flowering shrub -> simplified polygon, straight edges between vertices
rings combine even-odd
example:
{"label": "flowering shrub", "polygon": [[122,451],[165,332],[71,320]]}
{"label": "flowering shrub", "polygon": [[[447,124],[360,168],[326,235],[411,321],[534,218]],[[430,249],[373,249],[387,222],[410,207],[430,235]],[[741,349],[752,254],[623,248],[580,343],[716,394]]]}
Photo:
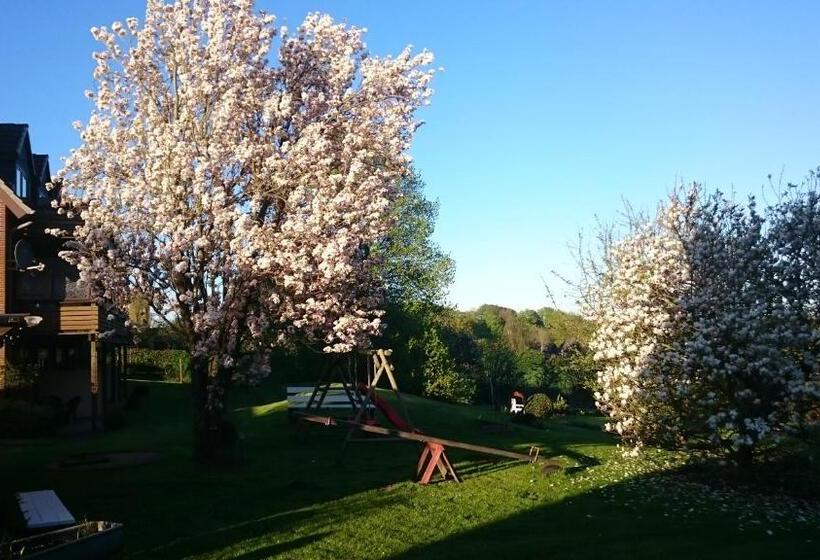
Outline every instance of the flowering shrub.
{"label": "flowering shrub", "polygon": [[[366,52],[363,29],[334,22],[329,16],[311,13],[294,32],[275,25],[273,15],[255,12],[253,0],[148,0],[144,23],[134,18],[90,30],[102,48],[94,54],[96,90],[85,93],[94,105],[87,123],[75,122],[82,144],[66,159],[58,212],[83,220],[69,232],[73,242],[61,255],[76,266],[95,296],[125,306],[139,298],[159,317],[174,317],[191,354],[196,434],[206,439],[222,428],[223,402],[238,359],[249,340],[285,342],[299,335],[330,353],[367,345],[381,329],[381,287],[371,246],[384,237],[392,225],[388,209],[397,196],[396,184],[407,172],[417,109],[429,101],[432,54],[405,49],[393,57],[375,57]],[[197,455],[208,453],[205,439],[197,439]],[[278,56],[270,51],[277,40]]]}
{"label": "flowering shrub", "polygon": [[801,410],[817,396],[816,338],[805,305],[799,305],[793,282],[801,257],[786,258],[796,229],[791,217],[811,214],[777,208],[772,215],[779,217],[768,232],[753,200],[745,206],[731,202],[718,193],[706,197],[696,188],[674,193],[653,219],[633,219],[625,239],[605,247],[603,258],[588,289],[585,310],[598,326],[591,344],[599,364],[597,404],[611,419],[606,428],[619,434],[634,452],[648,441],[672,445],[700,445],[748,462],[763,443],[775,441],[799,423]]}

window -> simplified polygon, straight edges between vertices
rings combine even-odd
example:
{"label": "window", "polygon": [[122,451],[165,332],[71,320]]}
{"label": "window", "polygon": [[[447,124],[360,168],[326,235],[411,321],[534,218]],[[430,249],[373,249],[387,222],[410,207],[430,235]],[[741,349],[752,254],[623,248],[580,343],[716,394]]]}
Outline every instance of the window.
{"label": "window", "polygon": [[18,165],[17,170],[16,183],[16,187],[15,191],[17,195],[21,198],[28,198],[28,179],[26,175],[22,169]]}

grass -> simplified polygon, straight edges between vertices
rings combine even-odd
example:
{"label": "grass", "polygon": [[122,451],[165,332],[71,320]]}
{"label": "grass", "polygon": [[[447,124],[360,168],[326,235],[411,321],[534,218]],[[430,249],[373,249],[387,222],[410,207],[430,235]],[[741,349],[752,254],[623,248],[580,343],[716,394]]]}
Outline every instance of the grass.
{"label": "grass", "polygon": [[[521,558],[778,558],[807,558],[816,556],[820,539],[820,506],[799,499],[752,494],[712,487],[675,474],[681,462],[677,456],[651,450],[639,459],[622,459],[613,439],[601,432],[599,418],[568,417],[552,419],[545,430],[516,426],[486,429],[503,419],[481,408],[449,405],[407,396],[410,413],[417,426],[434,435],[524,451],[537,444],[545,455],[559,455],[566,469],[548,477],[529,464],[492,463],[482,457],[452,450],[449,454],[466,480],[462,484],[446,483],[422,487],[411,482],[417,451],[413,443],[364,443],[349,448],[343,465],[337,465],[344,430],[313,426],[305,436],[288,423],[285,406],[271,386],[234,394],[235,415],[244,437],[245,465],[231,469],[204,469],[190,461],[190,412],[186,385],[134,381],[150,387],[142,408],[129,414],[127,428],[91,438],[40,443],[0,442],[0,496],[4,501],[6,527],[10,526],[13,492],[54,488],[77,518],[117,520],[126,524],[126,558],[168,559],[359,558],[493,558],[506,554]],[[138,449],[156,451],[163,457],[158,463],[115,470],[61,471],[48,466],[71,453]]]}

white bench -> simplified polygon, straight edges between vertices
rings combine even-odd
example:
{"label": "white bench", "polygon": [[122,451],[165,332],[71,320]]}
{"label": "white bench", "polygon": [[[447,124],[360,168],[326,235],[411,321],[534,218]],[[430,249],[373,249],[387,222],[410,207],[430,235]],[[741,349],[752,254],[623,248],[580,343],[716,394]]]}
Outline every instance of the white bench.
{"label": "white bench", "polygon": [[74,525],[76,520],[63,504],[54,491],[50,490],[37,491],[17,493],[16,496],[20,510],[24,518],[27,529],[34,530]]}
{"label": "white bench", "polygon": [[[331,384],[320,407],[322,409],[357,409],[351,402],[346,392],[341,384]],[[300,384],[287,385],[287,399],[289,409],[306,409],[316,385]],[[316,407],[321,396],[321,390],[318,391],[313,403],[312,408]],[[370,402],[368,408],[372,410],[373,406]]]}

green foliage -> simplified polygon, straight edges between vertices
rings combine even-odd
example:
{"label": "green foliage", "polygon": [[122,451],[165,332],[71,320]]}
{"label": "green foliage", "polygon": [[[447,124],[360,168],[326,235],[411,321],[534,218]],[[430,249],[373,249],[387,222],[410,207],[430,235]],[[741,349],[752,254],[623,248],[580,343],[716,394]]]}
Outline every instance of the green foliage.
{"label": "green foliage", "polygon": [[549,416],[552,412],[553,408],[553,404],[550,398],[545,393],[535,393],[529,397],[525,405],[525,413],[539,419]]}
{"label": "green foliage", "polygon": [[186,350],[172,349],[160,349],[134,348],[129,350],[129,365],[130,373],[135,376],[147,376],[158,377],[172,381],[186,382],[190,381],[189,377],[190,355]]}
{"label": "green foliage", "polygon": [[471,403],[476,392],[476,385],[474,379],[460,371],[449,349],[442,339],[441,334],[435,329],[430,329],[424,337],[424,347],[425,359],[423,372],[424,386],[424,394],[431,397],[457,403]]}
{"label": "green foliage", "polygon": [[526,322],[534,326],[539,327],[544,327],[544,321],[540,314],[536,310],[527,309],[519,312],[519,317]]}
{"label": "green foliage", "polygon": [[[424,183],[418,174],[412,174],[401,183],[401,196],[395,201],[392,211],[395,224],[389,235],[370,249],[383,262],[377,271],[384,280],[386,289],[385,330],[373,346],[393,349],[392,358],[402,390],[455,402],[482,402],[496,406],[507,401],[510,392],[515,389],[544,390],[559,387],[568,393],[588,379],[587,370],[574,373],[575,362],[562,362],[546,367],[544,350],[550,346],[556,350],[567,343],[578,342],[583,346],[589,338],[590,326],[579,316],[547,308],[520,312],[495,305],[484,305],[474,311],[462,312],[444,305],[445,295],[454,273],[454,262],[431,240],[439,205],[423,196]],[[273,361],[273,379],[308,381],[315,379],[324,366],[327,357],[297,345],[276,351]],[[173,329],[149,329],[153,338],[151,345],[159,348],[173,346]]]}
{"label": "green foliage", "polygon": [[515,354],[502,341],[488,340],[480,340],[479,344],[481,351],[481,373],[479,377],[486,387],[487,400],[493,407],[497,407],[500,402],[505,402],[508,394],[517,383],[519,376],[519,372]]}
{"label": "green foliage", "polygon": [[35,404],[23,400],[0,399],[0,438],[18,438],[39,437],[53,435],[56,429],[57,421],[55,410],[48,406]]}
{"label": "green foliage", "polygon": [[4,383],[6,389],[11,390],[18,395],[28,395],[32,396],[36,395],[36,387],[42,373],[42,367],[35,354],[31,349],[23,345],[15,345],[9,350],[6,364],[3,369]]}
{"label": "green foliage", "polygon": [[544,387],[546,378],[545,376],[544,357],[539,350],[527,349],[516,355],[516,363],[522,385],[527,388],[535,388]]}
{"label": "green foliage", "polygon": [[518,353],[530,348],[539,348],[544,341],[543,330],[531,324],[519,316],[514,310],[493,305],[483,305],[470,315],[477,324],[473,330],[479,338],[490,338],[504,340],[513,351]]}
{"label": "green foliage", "polygon": [[150,310],[148,300],[144,298],[136,298],[128,305],[127,310],[128,319],[133,326],[140,329],[148,328],[150,324]]}
{"label": "green foliage", "polygon": [[565,414],[569,409],[568,403],[566,401],[563,396],[559,394],[554,400],[552,404],[552,414]]}
{"label": "green foliage", "polygon": [[591,354],[581,348],[574,348],[565,352],[551,356],[547,360],[546,366],[549,385],[563,393],[568,393],[580,389],[593,390],[596,377],[596,367]]}
{"label": "green foliage", "polygon": [[[441,330],[451,311],[443,305],[447,290],[453,279],[455,268],[454,261],[433,242],[432,237],[438,212],[438,203],[424,198],[424,180],[416,173],[412,173],[401,182],[399,195],[391,210],[395,223],[389,235],[373,248],[373,253],[383,261],[378,271],[384,281],[386,289],[385,331],[376,346],[394,349],[393,360],[403,390],[423,394],[429,381],[427,371],[441,371],[442,359],[436,364],[427,364],[428,354],[425,348],[425,337],[431,329]],[[458,340],[451,340],[452,345],[457,345]],[[458,348],[452,348],[453,352],[458,353]]]}
{"label": "green foliage", "polygon": [[549,341],[559,346],[569,342],[576,342],[585,346],[588,344],[594,328],[593,324],[579,315],[558,310],[552,308],[546,307],[539,310],[546,332]]}
{"label": "green foliage", "polygon": [[391,209],[395,224],[386,238],[374,248],[374,253],[384,261],[379,271],[385,283],[388,299],[391,303],[403,305],[419,303],[437,305],[443,302],[448,287],[452,282],[455,270],[455,262],[431,240],[438,214],[438,203],[424,198],[424,183],[419,174],[413,172],[400,183],[400,195]]}
{"label": "green foliage", "polygon": [[164,323],[156,326],[145,328],[139,331],[135,341],[138,346],[142,348],[161,349],[178,349],[186,347],[186,342],[182,336],[180,330],[173,324],[166,324]]}

